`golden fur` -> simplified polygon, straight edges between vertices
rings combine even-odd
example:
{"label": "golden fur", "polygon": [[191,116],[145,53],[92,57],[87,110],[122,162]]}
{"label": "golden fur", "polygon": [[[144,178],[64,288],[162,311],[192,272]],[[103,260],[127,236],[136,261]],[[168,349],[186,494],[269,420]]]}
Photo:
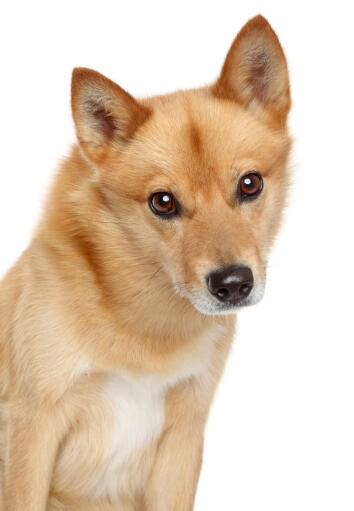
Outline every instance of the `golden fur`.
{"label": "golden fur", "polygon": [[[234,336],[235,314],[206,314],[198,310],[206,306],[205,276],[213,269],[236,263],[250,266],[254,274],[256,300],[262,296],[267,255],[279,225],[288,181],[286,165],[290,144],[285,125],[290,102],[286,61],[277,38],[265,19],[258,15],[243,28],[230,49],[219,79],[213,86],[137,101],[117,85],[96,72],[85,69],[73,70],[72,107],[79,142],[61,167],[47,201],[43,218],[30,246],[0,284],[0,476],[2,484],[2,509],[9,511],[79,510],[104,511],[191,511],[202,459],[203,433],[210,405]],[[183,202],[183,215],[177,220],[164,220],[153,215],[147,203],[151,192],[169,190]],[[236,197],[237,182],[244,172],[256,169],[262,174],[266,186],[257,200],[240,205]],[[131,424],[138,447],[132,446],[123,461],[114,431],[127,426],[119,415],[120,404],[142,424]],[[123,391],[126,401],[119,401],[119,390]],[[117,486],[115,482],[114,462],[117,466]],[[144,420],[152,433],[144,431]],[[162,424],[156,419],[161,412]]]}

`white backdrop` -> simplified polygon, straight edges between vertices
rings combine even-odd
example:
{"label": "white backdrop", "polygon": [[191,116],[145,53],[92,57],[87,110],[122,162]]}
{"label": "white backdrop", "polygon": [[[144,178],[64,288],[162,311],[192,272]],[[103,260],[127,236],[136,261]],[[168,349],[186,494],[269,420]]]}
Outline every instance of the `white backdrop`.
{"label": "white backdrop", "polygon": [[278,33],[288,59],[292,84],[293,104],[291,127],[295,142],[293,154],[294,184],[287,216],[272,257],[266,294],[262,303],[240,313],[238,336],[213,408],[207,431],[205,459],[196,504],[196,511],[316,511],[353,511],[354,507],[354,347],[352,299],[353,279],[353,194],[354,189],[353,138],[353,26],[349,2],[299,2],[175,1],[171,2],[95,1],[18,2],[13,0],[2,5],[0,33],[2,69],[1,89],[0,252],[0,274],[4,273],[27,245],[39,215],[42,201],[55,168],[74,140],[69,101],[70,76],[73,66],[87,66],[102,72],[136,95],[160,93],[207,83],[216,77],[230,44],[243,23],[260,12],[265,15]]}

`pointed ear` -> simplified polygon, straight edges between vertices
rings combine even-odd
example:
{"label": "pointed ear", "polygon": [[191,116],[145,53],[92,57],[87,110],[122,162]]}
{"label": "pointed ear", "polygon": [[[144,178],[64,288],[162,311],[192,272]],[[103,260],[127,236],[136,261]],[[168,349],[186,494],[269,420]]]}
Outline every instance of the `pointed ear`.
{"label": "pointed ear", "polygon": [[282,125],[286,122],[287,115],[291,105],[289,82],[286,60],[278,38],[268,22],[264,17],[259,15],[252,19],[244,26],[235,39],[227,55],[221,74],[212,90],[217,97],[234,100],[249,109],[259,113],[272,121]]}
{"label": "pointed ear", "polygon": [[96,71],[84,68],[74,68],[72,76],[72,90],[71,95],[72,111],[78,139],[83,150],[90,159],[97,163],[103,159],[109,150],[120,151],[133,135],[136,129],[152,114],[148,108],[140,104],[124,90],[116,84]]}

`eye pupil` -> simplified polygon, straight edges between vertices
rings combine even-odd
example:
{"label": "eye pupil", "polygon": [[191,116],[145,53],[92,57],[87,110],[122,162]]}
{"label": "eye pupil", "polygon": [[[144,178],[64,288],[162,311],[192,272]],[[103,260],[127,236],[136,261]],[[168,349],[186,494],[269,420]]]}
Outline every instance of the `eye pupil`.
{"label": "eye pupil", "polygon": [[260,174],[256,172],[252,172],[242,177],[239,185],[240,191],[241,199],[253,198],[257,196],[261,193],[263,186],[263,182],[262,178]]}
{"label": "eye pupil", "polygon": [[157,192],[150,197],[149,202],[151,210],[157,215],[165,216],[175,214],[177,210],[176,203],[174,198],[171,194],[164,192]]}

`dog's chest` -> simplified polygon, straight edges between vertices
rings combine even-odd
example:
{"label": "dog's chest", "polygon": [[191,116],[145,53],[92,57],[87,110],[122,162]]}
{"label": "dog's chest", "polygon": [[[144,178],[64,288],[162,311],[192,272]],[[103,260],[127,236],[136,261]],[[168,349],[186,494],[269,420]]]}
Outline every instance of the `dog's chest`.
{"label": "dog's chest", "polygon": [[131,485],[129,481],[132,470],[138,478],[133,460],[137,453],[148,447],[161,433],[164,422],[164,407],[167,388],[166,384],[162,378],[147,377],[137,381],[117,374],[110,374],[107,379],[104,397],[109,408],[109,415],[111,425],[107,440],[106,451],[103,462],[91,480],[88,489],[87,493],[96,497],[110,497],[113,501]]}
{"label": "dog's chest", "polygon": [[71,489],[71,493],[92,498],[108,498],[113,502],[118,502],[121,495],[143,490],[153,459],[154,447],[163,430],[165,419],[165,401],[168,390],[191,377],[199,378],[202,384],[207,381],[214,354],[215,343],[225,329],[219,325],[210,329],[207,334],[195,341],[194,348],[188,355],[181,357],[175,365],[175,369],[166,373],[149,373],[139,376],[123,371],[109,373],[99,391],[92,398],[90,408],[85,410],[85,415],[75,435],[70,438],[59,461],[54,487],[58,490]]}

